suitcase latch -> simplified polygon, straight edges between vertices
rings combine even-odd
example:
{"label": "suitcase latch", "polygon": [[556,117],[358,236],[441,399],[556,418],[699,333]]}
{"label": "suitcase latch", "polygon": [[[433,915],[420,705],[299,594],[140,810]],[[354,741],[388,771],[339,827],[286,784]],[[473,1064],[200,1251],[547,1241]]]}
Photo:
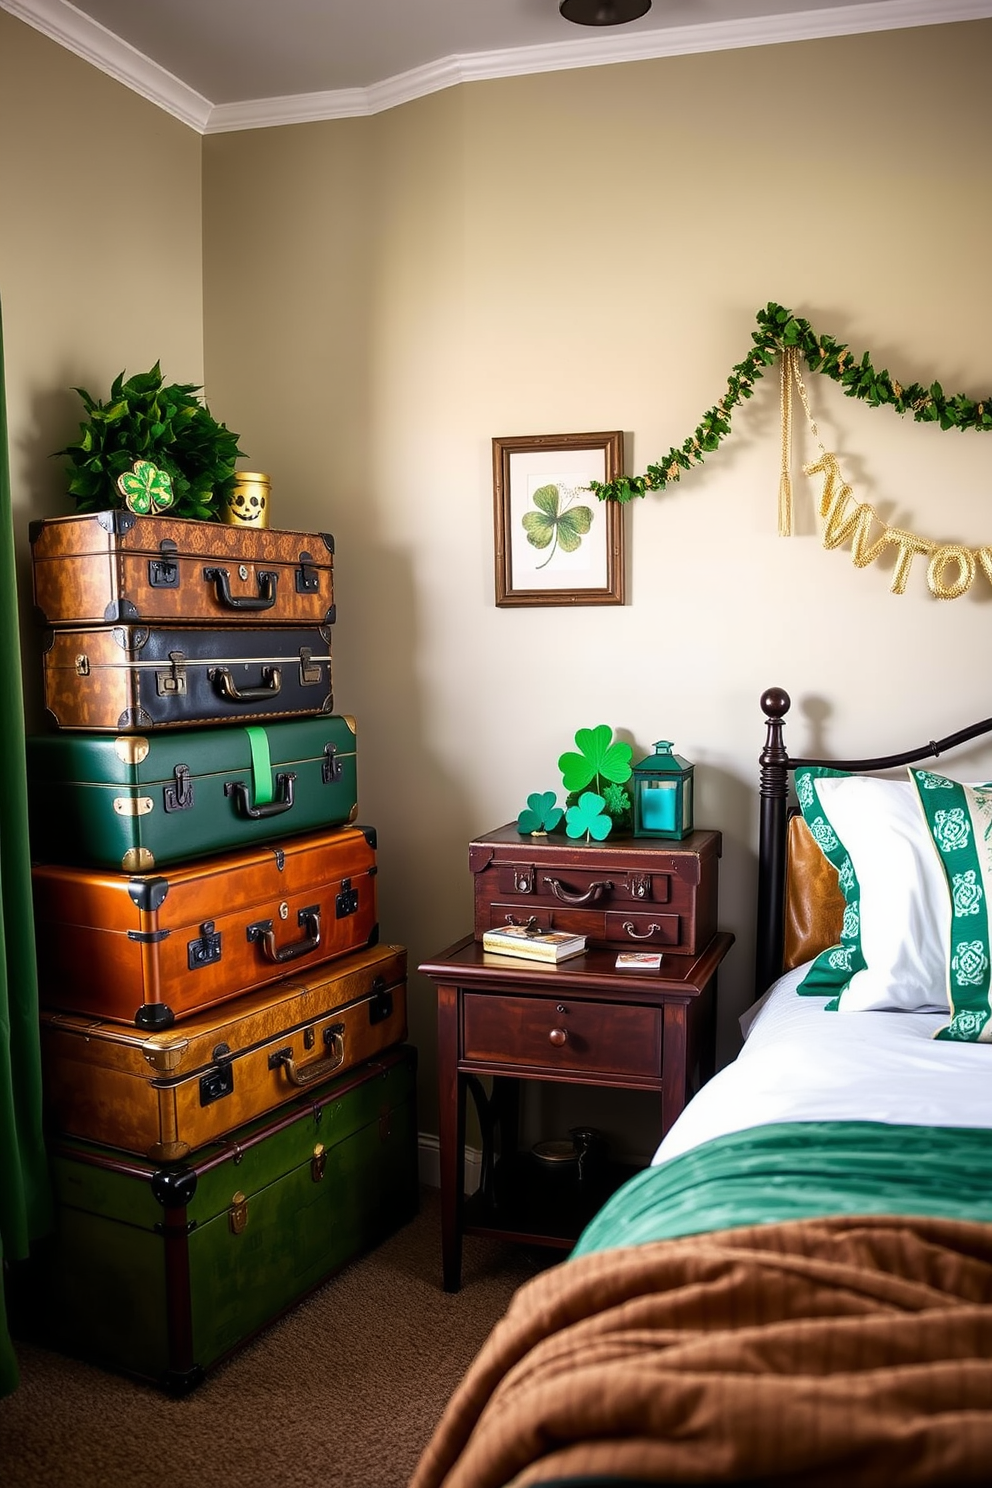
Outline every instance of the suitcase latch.
{"label": "suitcase latch", "polygon": [[201,933],[199,939],[188,942],[188,967],[191,971],[213,964],[222,958],[222,933],[215,931],[213,920],[202,922],[200,929]]}
{"label": "suitcase latch", "polygon": [[213,1051],[213,1055],[216,1065],[201,1076],[199,1083],[200,1105],[205,1107],[234,1093],[234,1067],[230,1056],[231,1052],[228,1045],[222,1043],[217,1045]]}
{"label": "suitcase latch", "polygon": [[369,1021],[371,1026],[386,1020],[393,1014],[393,999],[392,990],[385,988],[382,977],[376,977],[373,982],[372,993],[369,1003]]}
{"label": "suitcase latch", "polygon": [[168,656],[171,664],[169,672],[156,672],[156,687],[158,695],[167,697],[184,696],[187,690],[185,663],[185,654],[181,651],[171,651]]}
{"label": "suitcase latch", "polygon": [[180,581],[179,565],[175,556],[178,551],[177,543],[170,539],[163,539],[159,545],[161,558],[149,560],[148,570],[149,584],[151,588],[178,588]]}
{"label": "suitcase latch", "polygon": [[320,582],[318,571],[312,564],[312,555],[305,550],[299,553],[299,565],[296,571],[295,580],[296,592],[300,594],[310,594],[319,592]]}
{"label": "suitcase latch", "polygon": [[238,1235],[242,1234],[247,1227],[249,1215],[247,1198],[242,1192],[238,1191],[232,1197],[228,1216],[230,1229],[233,1234]]}
{"label": "suitcase latch", "polygon": [[82,678],[90,675],[90,662],[87,654],[77,654],[74,663],[75,673]]}
{"label": "suitcase latch", "polygon": [[169,813],[193,808],[194,803],[194,792],[190,768],[184,764],[178,764],[173,768],[174,783],[163,786],[164,810]]}
{"label": "suitcase latch", "polygon": [[344,878],[342,882],[341,890],[336,897],[335,903],[336,909],[336,918],[341,919],[357,913],[359,906],[359,897],[358,890],[352,886],[351,878]]}
{"label": "suitcase latch", "polygon": [[625,881],[625,888],[632,897],[639,900],[645,900],[651,897],[651,878],[649,874],[645,875],[629,873]]}
{"label": "suitcase latch", "polygon": [[312,1181],[316,1183],[322,1180],[326,1171],[327,1154],[323,1144],[317,1143],[314,1148],[311,1163],[311,1173]]}
{"label": "suitcase latch", "polygon": [[513,869],[513,886],[515,891],[519,893],[534,893],[535,871],[532,866],[520,865],[515,865]]}
{"label": "suitcase latch", "polygon": [[324,757],[321,768],[322,783],[326,785],[337,782],[341,779],[343,768],[341,760],[337,758],[336,747],[332,742],[324,745]]}
{"label": "suitcase latch", "polygon": [[312,662],[312,653],[309,647],[301,647],[299,652],[300,658],[300,666],[299,673],[301,686],[314,686],[320,683],[322,674],[320,664]]}

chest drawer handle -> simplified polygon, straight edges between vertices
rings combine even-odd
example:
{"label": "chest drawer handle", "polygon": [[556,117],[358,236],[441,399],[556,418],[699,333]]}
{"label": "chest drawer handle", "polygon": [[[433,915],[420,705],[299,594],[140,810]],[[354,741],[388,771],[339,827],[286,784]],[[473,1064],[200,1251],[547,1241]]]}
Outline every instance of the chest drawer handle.
{"label": "chest drawer handle", "polygon": [[550,889],[553,895],[562,902],[573,905],[582,905],[594,903],[613,887],[612,881],[605,880],[592,882],[585,892],[579,893],[570,891],[563,886],[560,880],[549,878],[545,878],[544,882]]}
{"label": "chest drawer handle", "polygon": [[567,1041],[567,1032],[564,1028],[556,1027],[550,1031],[549,1038],[551,1044],[557,1047],[563,1046]]}
{"label": "chest drawer handle", "polygon": [[630,938],[644,940],[650,939],[655,932],[660,932],[661,927],[655,923],[651,923],[644,932],[639,933],[632,922],[625,921],[622,928]]}

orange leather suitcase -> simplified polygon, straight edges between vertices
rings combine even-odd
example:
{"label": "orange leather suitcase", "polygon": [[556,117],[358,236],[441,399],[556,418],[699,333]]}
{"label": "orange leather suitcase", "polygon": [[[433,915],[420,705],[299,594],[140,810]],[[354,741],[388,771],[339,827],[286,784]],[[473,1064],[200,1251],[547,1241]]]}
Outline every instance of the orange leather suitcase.
{"label": "orange leather suitcase", "polygon": [[39,620],[50,626],[115,624],[126,622],[161,624],[240,624],[261,619],[265,624],[328,625],[334,622],[333,579],[334,540],[329,534],[261,529],[165,516],[139,516],[122,509],[43,520],[30,525],[34,597]]}
{"label": "orange leather suitcase", "polygon": [[266,847],[224,854],[157,874],[127,875],[38,863],[32,870],[41,1005],[155,1030],[253,989],[377,942],[376,837],[372,827],[341,827],[287,839]]}
{"label": "orange leather suitcase", "polygon": [[306,979],[286,979],[239,997],[163,1031],[151,1033],[81,1015],[42,1011],[41,1034],[46,1122],[50,1131],[99,1143],[157,1161],[172,1162],[403,1041],[407,1036],[406,953],[402,947],[384,944],[316,967]]}

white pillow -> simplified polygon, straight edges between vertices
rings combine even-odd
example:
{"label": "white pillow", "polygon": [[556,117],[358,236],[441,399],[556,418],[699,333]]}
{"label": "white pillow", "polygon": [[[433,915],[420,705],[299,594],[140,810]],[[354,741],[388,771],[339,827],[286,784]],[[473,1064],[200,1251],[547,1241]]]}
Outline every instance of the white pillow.
{"label": "white pillow", "polygon": [[867,776],[811,771],[812,785],[827,822],[850,857],[856,883],[855,892],[845,885],[849,911],[854,910],[855,932],[860,942],[862,969],[855,969],[832,1005],[841,1011],[894,1010],[913,1011],[947,1011],[946,971],[950,916],[946,885],[912,786],[907,782],[878,779]]}

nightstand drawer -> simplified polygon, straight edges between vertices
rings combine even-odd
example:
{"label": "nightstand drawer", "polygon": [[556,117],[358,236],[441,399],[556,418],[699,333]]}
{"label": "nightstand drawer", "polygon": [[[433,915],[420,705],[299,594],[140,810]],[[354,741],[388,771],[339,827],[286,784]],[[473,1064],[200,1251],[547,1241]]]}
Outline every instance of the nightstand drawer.
{"label": "nightstand drawer", "polygon": [[631,950],[640,945],[651,947],[663,946],[673,949],[681,949],[684,937],[682,918],[676,914],[620,911],[605,914],[606,938],[614,943],[629,942]]}
{"label": "nightstand drawer", "polygon": [[495,902],[490,909],[490,929],[509,925],[529,925],[534,929],[545,931],[557,930],[587,937],[590,944],[594,945],[603,940],[613,946],[635,949],[639,944],[682,951],[687,937],[683,917],[676,913],[626,909],[603,913],[559,908],[555,910],[537,907],[525,915],[516,904]]}
{"label": "nightstand drawer", "polygon": [[663,1012],[660,1008],[579,1000],[482,995],[466,992],[463,997],[462,1058],[482,1064],[525,1067],[537,1070],[620,1075],[635,1078],[659,1079],[661,1071]]}

